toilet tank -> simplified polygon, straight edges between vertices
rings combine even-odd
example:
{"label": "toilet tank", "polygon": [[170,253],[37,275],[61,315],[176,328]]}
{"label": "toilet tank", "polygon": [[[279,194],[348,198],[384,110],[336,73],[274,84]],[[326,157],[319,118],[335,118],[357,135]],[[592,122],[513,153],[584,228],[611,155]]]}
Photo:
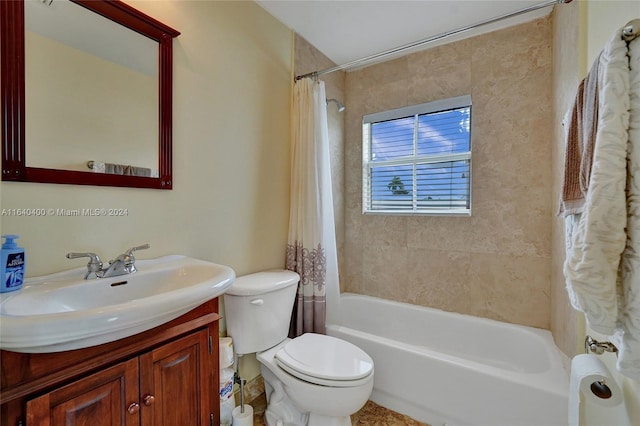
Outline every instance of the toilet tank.
{"label": "toilet tank", "polygon": [[224,295],[225,314],[227,329],[227,334],[233,338],[234,351],[238,354],[245,354],[263,351],[276,345],[284,340],[288,335],[291,316],[300,275],[294,272],[286,270],[273,270],[237,277],[233,284]]}

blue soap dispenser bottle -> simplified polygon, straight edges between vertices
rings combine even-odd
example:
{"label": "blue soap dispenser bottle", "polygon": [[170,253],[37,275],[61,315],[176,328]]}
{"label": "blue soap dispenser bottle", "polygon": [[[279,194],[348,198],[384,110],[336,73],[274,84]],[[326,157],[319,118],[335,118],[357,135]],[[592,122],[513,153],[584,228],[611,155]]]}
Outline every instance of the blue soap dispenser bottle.
{"label": "blue soap dispenser bottle", "polygon": [[1,249],[0,280],[0,292],[8,292],[18,290],[22,287],[24,278],[25,264],[25,250],[17,245],[14,240],[20,237],[16,235],[4,235],[1,237],[6,239]]}

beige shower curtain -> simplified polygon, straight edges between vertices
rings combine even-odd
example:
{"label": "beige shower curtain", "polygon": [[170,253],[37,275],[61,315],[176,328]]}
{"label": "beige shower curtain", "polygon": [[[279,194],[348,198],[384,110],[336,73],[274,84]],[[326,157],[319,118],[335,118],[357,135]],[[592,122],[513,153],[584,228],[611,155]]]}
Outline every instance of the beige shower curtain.
{"label": "beige shower curtain", "polygon": [[295,337],[307,332],[325,333],[326,301],[326,286],[338,286],[337,258],[330,169],[325,87],[324,82],[308,78],[295,82],[292,109],[292,142],[290,218],[287,251],[286,268],[298,273],[301,277],[291,323],[290,336]]}

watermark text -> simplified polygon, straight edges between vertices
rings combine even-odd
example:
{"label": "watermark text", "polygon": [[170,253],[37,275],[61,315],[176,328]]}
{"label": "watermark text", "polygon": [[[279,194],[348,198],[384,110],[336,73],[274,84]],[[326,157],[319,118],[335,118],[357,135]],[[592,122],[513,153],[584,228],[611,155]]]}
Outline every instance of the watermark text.
{"label": "watermark text", "polygon": [[61,208],[3,208],[1,211],[1,216],[32,217],[105,217],[103,216],[111,217],[128,216],[130,211],[126,208],[79,208],[75,209]]}

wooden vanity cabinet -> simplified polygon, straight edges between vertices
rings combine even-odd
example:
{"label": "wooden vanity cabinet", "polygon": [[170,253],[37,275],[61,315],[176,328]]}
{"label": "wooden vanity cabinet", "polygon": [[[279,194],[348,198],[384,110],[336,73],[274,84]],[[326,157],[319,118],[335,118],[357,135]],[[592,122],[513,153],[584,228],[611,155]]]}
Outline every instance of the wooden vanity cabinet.
{"label": "wooden vanity cabinet", "polygon": [[108,426],[115,424],[130,426],[136,426],[140,425],[139,403],[130,401],[138,401],[139,396],[138,375],[138,364],[136,358],[121,363],[30,400],[26,404],[26,424],[42,426],[83,425]]}
{"label": "wooden vanity cabinet", "polygon": [[48,354],[23,354],[1,351],[2,379],[0,417],[2,426],[204,426],[219,425],[218,329],[217,300],[209,302],[171,322],[123,340],[80,350]]}
{"label": "wooden vanity cabinet", "polygon": [[202,331],[161,347],[140,357],[141,383],[142,426],[161,426],[206,425],[213,424],[208,402],[217,396],[215,400],[219,404],[219,392],[213,392],[212,386],[206,386],[206,383],[213,383],[213,374],[208,374],[203,378],[200,372],[208,371],[207,365],[208,357],[208,337],[206,331]]}

